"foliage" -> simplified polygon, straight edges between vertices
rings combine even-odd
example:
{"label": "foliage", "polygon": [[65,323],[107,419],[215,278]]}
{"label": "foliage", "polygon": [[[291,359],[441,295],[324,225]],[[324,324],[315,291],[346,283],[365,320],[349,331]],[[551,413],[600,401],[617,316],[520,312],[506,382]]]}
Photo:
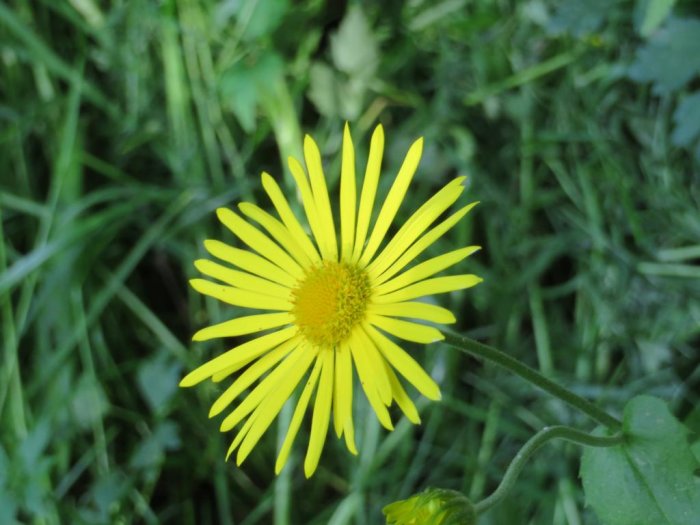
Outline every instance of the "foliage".
{"label": "foliage", "polygon": [[625,407],[623,428],[626,439],[622,446],[610,448],[587,448],[583,456],[581,474],[587,499],[603,522],[610,525],[658,525],[662,524],[689,525],[697,521],[697,512],[700,507],[700,486],[695,478],[695,472],[700,464],[693,455],[687,440],[688,430],[671,415],[666,406],[661,400],[648,396],[639,396],[632,399]]}
{"label": "foliage", "polygon": [[[684,421],[698,404],[697,352],[700,320],[698,141],[696,67],[673,73],[649,60],[669,64],[669,51],[691,66],[698,55],[688,34],[700,15],[692,2],[615,2],[595,13],[598,2],[444,0],[437,2],[291,2],[279,0],[215,0],[0,2],[0,253],[0,521],[59,523],[382,523],[381,507],[432,485],[464,491],[473,502],[491,491],[520,444],[542,426],[563,422],[585,428],[589,422],[514,379],[438,344],[409,348],[440,383],[445,398],[439,403],[417,402],[424,423],[418,429],[395,417],[396,431],[384,433],[364,403],[357,404],[359,458],[331,443],[314,480],[305,483],[298,456],[279,478],[272,477],[277,433],[272,430],[243,470],[222,461],[230,440],[202,417],[219,387],[194,392],[174,390],[173,381],[219,348],[190,345],[193,331],[232,314],[190,293],[186,284],[205,238],[222,238],[212,210],[246,199],[268,206],[257,182],[263,169],[286,185],[285,157],[298,151],[303,131],[317,136],[327,158],[337,158],[344,119],[351,119],[353,137],[360,140],[381,120],[392,137],[383,166],[392,174],[413,138],[425,136],[426,150],[401,218],[455,174],[469,174],[467,198],[481,201],[474,218],[441,241],[438,251],[476,243],[485,247],[464,269],[487,278],[480,288],[448,298],[461,323],[454,328],[505,350],[615,413],[641,391],[673,401],[673,412]],[[599,523],[584,499],[578,476],[578,449],[543,450],[529,467],[522,495],[480,517],[480,523]],[[328,164],[331,190],[337,189],[338,165]],[[588,16],[565,14],[575,4],[587,10]]]}

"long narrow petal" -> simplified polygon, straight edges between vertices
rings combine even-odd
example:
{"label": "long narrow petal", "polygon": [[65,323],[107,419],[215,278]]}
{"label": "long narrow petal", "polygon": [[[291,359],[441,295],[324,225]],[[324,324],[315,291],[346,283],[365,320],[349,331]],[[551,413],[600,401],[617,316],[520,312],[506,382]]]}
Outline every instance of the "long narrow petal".
{"label": "long narrow petal", "polygon": [[248,395],[222,422],[220,426],[221,431],[228,431],[237,425],[240,421],[257,408],[260,404],[277,386],[282,379],[284,377],[297,367],[307,369],[310,364],[315,357],[316,353],[310,348],[302,344],[298,346],[272,371],[251,391]]}
{"label": "long narrow petal", "polygon": [[228,449],[226,456],[226,462],[229,458],[233,452],[240,444],[254,424],[255,419],[258,414],[257,412],[254,412],[246,421],[238,432]]}
{"label": "long narrow petal", "polygon": [[279,413],[283,406],[308,370],[309,367],[315,358],[314,352],[308,352],[314,357],[311,359],[305,358],[299,363],[285,374],[279,378],[274,387],[274,391],[269,393],[265,399],[257,406],[256,411],[255,422],[242,442],[238,451],[236,461],[238,466],[243,462]]}
{"label": "long narrow petal", "polygon": [[203,341],[215,338],[228,337],[233,337],[257,332],[289,324],[294,321],[294,315],[288,312],[259,314],[234,319],[210,326],[200,330],[193,335],[193,341]]}
{"label": "long narrow petal", "polygon": [[263,172],[261,177],[263,186],[270,199],[278,213],[282,221],[313,262],[316,263],[320,261],[320,257],[315,247],[311,241],[308,235],[297,219],[281,189],[274,179],[268,174]]}
{"label": "long narrow petal", "polygon": [[356,235],[353,250],[353,261],[359,260],[363,250],[372,214],[381,167],[384,147],[384,133],[382,125],[380,123],[375,129],[371,138],[369,154],[361,194],[357,220]]}
{"label": "long narrow petal", "polygon": [[332,212],[326,183],[322,165],[320,152],[316,143],[308,134],[304,138],[304,155],[318,215],[321,222],[321,226],[329,253],[326,259],[336,261],[338,257],[338,249],[334,221]]}
{"label": "long narrow petal", "polygon": [[298,329],[292,326],[287,328],[264,335],[240,345],[222,354],[200,366],[185,376],[180,383],[181,388],[193,386],[210,377],[225,370],[233,373],[264,353],[290,339],[297,333]]}
{"label": "long narrow petal", "polygon": [[471,246],[452,251],[430,259],[419,264],[396,277],[375,287],[375,294],[382,295],[400,289],[431,276],[456,264],[481,248],[477,246]]}
{"label": "long narrow petal", "polygon": [[304,470],[306,478],[309,478],[316,470],[327,434],[330,417],[333,388],[334,368],[334,353],[329,350],[322,350],[319,358],[323,360],[321,375],[314,406],[313,416],[309,443],[304,464]]}
{"label": "long narrow petal", "polygon": [[389,363],[410,383],[423,395],[427,398],[433,400],[439,400],[441,396],[439,387],[435,382],[415,360],[411,356],[395,343],[375,329],[365,323],[365,329],[380,351]]}
{"label": "long narrow petal", "polygon": [[298,340],[292,339],[265,354],[243,372],[216,400],[211,406],[209,414],[210,418],[217,415],[230,405],[232,401],[242,393],[247,388],[257,380],[291,352],[299,344]]}
{"label": "long narrow petal", "polygon": [[387,367],[387,372],[392,389],[392,394],[397,403],[408,419],[414,424],[420,424],[421,420],[415,405],[406,392],[396,375],[390,367]]}
{"label": "long narrow petal", "polygon": [[426,344],[444,339],[444,337],[439,330],[431,326],[416,323],[377,315],[370,315],[368,318],[369,323],[378,327],[395,336],[405,340]]}
{"label": "long narrow petal", "polygon": [[390,406],[392,401],[391,386],[386,371],[384,359],[377,349],[375,345],[366,333],[361,328],[357,332],[358,340],[362,347],[362,352],[365,356],[366,361],[374,376],[375,382],[380,398],[385,405]]}
{"label": "long narrow petal", "polygon": [[415,283],[397,291],[374,297],[373,300],[376,303],[387,303],[405,301],[424,296],[450,292],[463,289],[470,288],[483,281],[483,279],[472,274],[459,275],[440,277],[425,280]]}
{"label": "long narrow petal", "polygon": [[290,311],[293,307],[292,302],[288,299],[280,299],[255,292],[236,288],[216,283],[203,279],[191,279],[189,282],[193,289],[202,294],[207,295],[225,303],[236,306],[266,310]]}
{"label": "long narrow petal", "polygon": [[396,262],[391,265],[386,271],[382,273],[376,283],[384,282],[390,278],[402,269],[436,241],[450,229],[479,202],[474,202],[462,208],[437,225],[432,228],[422,236],[403,253]]}
{"label": "long narrow petal", "polygon": [[341,256],[343,260],[350,261],[352,257],[355,233],[356,209],[356,187],[355,158],[354,149],[348,123],[346,122],[343,135],[342,158],[340,190],[341,246]]}
{"label": "long narrow petal", "polygon": [[457,200],[464,190],[463,182],[467,177],[459,177],[446,185],[419,208],[404,224],[388,244],[370,264],[367,269],[371,277],[375,278],[388,268],[435,220]]}
{"label": "long narrow petal", "polygon": [[346,417],[352,417],[352,393],[353,389],[352,370],[350,351],[346,342],[340,344],[336,350],[335,363],[335,380],[334,382],[335,390],[333,399],[334,403],[333,407],[334,427],[337,437],[341,437],[345,422]]}
{"label": "long narrow petal", "polygon": [[358,453],[355,442],[354,433],[354,426],[352,417],[348,417],[345,421],[343,432],[343,435],[345,439],[346,446],[350,452],[354,455],[358,455]]}
{"label": "long narrow petal", "polygon": [[327,239],[319,211],[306,173],[299,161],[292,157],[288,157],[288,162],[290,171],[296,183],[302,198],[302,203],[315,241],[321,255],[321,258],[325,260],[330,258],[329,247],[326,245]]}
{"label": "long narrow petal", "polygon": [[249,251],[236,248],[216,240],[204,240],[204,247],[210,254],[239,268],[283,286],[290,288],[295,286],[298,280],[275,264],[260,256]]}
{"label": "long narrow petal", "polygon": [[285,465],[289,456],[290,451],[304,417],[310,399],[319,377],[322,365],[322,360],[317,358],[315,364],[303,390],[295,409],[277,459],[275,467],[275,473],[279,474]]}
{"label": "long narrow petal", "polygon": [[307,267],[313,263],[312,259],[307,254],[284,224],[259,207],[251,203],[244,202],[239,204],[239,208],[244,215],[260,224],[272,237],[276,241],[303,267]]}
{"label": "long narrow petal", "polygon": [[217,211],[217,216],[222,223],[243,242],[268,260],[277,264],[284,270],[298,280],[303,277],[304,273],[302,269],[296,261],[285,251],[263,233],[232,211],[226,208],[219,208]]}
{"label": "long narrow petal", "polygon": [[380,398],[374,375],[374,371],[371,369],[364,353],[364,348],[357,336],[359,330],[355,330],[348,342],[362,387],[369,402],[382,425],[389,430],[393,430],[393,425],[388,410]]}
{"label": "long narrow petal", "polygon": [[380,211],[366,247],[365,248],[360,259],[360,264],[366,266],[370,261],[378,249],[396,214],[402,202],[409,185],[418,166],[422,153],[423,143],[423,139],[420,138],[411,145],[404,161]]}
{"label": "long narrow petal", "polygon": [[401,317],[424,320],[431,322],[443,324],[449,324],[457,322],[452,312],[445,308],[432,304],[420,302],[396,302],[398,303],[373,304],[368,307],[368,314],[376,314],[391,317]]}
{"label": "long narrow petal", "polygon": [[256,292],[280,299],[288,299],[291,294],[291,289],[268,280],[249,273],[232,269],[207,259],[199,259],[194,262],[195,268],[204,275],[218,280],[237,288]]}

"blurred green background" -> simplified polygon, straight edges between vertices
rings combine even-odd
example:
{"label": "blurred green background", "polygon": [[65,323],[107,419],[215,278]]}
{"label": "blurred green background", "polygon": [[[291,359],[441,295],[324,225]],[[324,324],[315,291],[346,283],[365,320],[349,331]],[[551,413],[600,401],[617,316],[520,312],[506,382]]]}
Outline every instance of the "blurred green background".
{"label": "blurred green background", "polygon": [[[381,506],[431,485],[461,490],[476,500],[491,491],[520,445],[542,426],[563,422],[590,431],[593,423],[507,374],[438,344],[407,346],[443,385],[441,403],[418,402],[424,423],[416,428],[400,417],[394,433],[381,429],[363,397],[355,397],[360,457],[352,457],[331,434],[316,475],[306,482],[300,464],[309,427],[303,426],[291,464],[278,479],[273,476],[277,430],[274,426],[241,469],[223,459],[230,440],[206,414],[218,387],[178,390],[179,377],[224,347],[189,342],[195,329],[239,313],[196,295],[187,285],[206,237],[234,241],[215,220],[213,209],[245,199],[268,205],[258,182],[263,169],[291,188],[284,158],[299,151],[303,132],[313,134],[324,153],[331,189],[337,187],[343,121],[350,121],[362,174],[370,131],[381,121],[388,134],[382,188],[385,192],[411,140],[425,136],[425,153],[400,220],[455,175],[469,174],[469,187],[461,202],[482,201],[463,223],[435,247],[434,253],[473,243],[485,248],[459,267],[486,278],[477,288],[440,299],[458,314],[456,330],[497,346],[616,413],[633,394],[650,393],[668,400],[675,413],[697,432],[700,425],[700,175],[700,5],[694,0],[473,0],[358,2],[266,0],[7,1],[0,4],[0,301],[2,355],[0,378],[0,523],[382,524]],[[527,469],[510,500],[484,517],[483,524],[597,524],[578,483],[579,448],[555,443],[542,450]]]}

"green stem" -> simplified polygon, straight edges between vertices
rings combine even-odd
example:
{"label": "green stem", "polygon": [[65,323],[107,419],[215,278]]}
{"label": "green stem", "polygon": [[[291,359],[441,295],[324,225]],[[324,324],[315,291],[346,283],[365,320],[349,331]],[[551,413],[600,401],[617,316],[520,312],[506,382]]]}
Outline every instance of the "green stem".
{"label": "green stem", "polygon": [[544,376],[535,370],[494,347],[488,346],[466,337],[445,333],[445,342],[450,345],[462,351],[488,360],[505,368],[559,399],[580,410],[599,423],[609,428],[617,429],[621,427],[621,422],[589,401],[565,388]]}
{"label": "green stem", "polygon": [[504,499],[513,487],[517,478],[528,460],[538,449],[548,441],[559,438],[584,446],[609,447],[622,443],[624,437],[621,433],[611,436],[596,436],[565,426],[545,427],[527,441],[509,465],[501,482],[492,494],[476,504],[475,508],[477,515],[481,515]]}

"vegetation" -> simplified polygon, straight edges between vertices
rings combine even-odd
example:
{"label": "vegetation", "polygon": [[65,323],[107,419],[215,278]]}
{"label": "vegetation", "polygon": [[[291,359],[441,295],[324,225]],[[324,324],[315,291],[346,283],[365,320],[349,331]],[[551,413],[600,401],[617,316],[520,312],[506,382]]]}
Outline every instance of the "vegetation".
{"label": "vegetation", "polygon": [[[241,469],[223,460],[231,438],[205,417],[219,387],[178,390],[179,378],[224,346],[189,342],[194,331],[233,313],[187,288],[205,238],[228,238],[215,219],[214,209],[248,199],[267,206],[258,177],[264,169],[290,189],[285,157],[298,154],[304,132],[314,135],[323,150],[332,191],[337,188],[343,123],[349,120],[360,160],[366,158],[370,130],[381,121],[387,132],[386,175],[395,173],[412,139],[425,136],[425,155],[401,213],[402,218],[458,173],[470,176],[464,203],[479,199],[480,205],[434,249],[436,253],[471,244],[484,246],[463,268],[486,278],[479,286],[445,299],[458,318],[454,331],[494,345],[619,417],[627,400],[642,392],[660,397],[691,430],[700,432],[700,88],[700,9],[691,0],[587,0],[352,2],[268,0],[65,1],[0,2],[0,313],[2,353],[0,372],[0,523],[5,523],[374,524],[383,522],[381,507],[432,486],[461,491],[475,501],[493,491],[519,447],[545,426],[565,423],[590,432],[593,422],[513,376],[441,344],[408,346],[442,386],[442,402],[416,401],[423,421],[419,428],[398,417],[394,433],[384,432],[362,396],[356,403],[358,458],[330,436],[315,477],[305,481],[297,448],[282,476],[273,476],[278,430],[270,431]],[[580,448],[558,442],[541,449],[524,470],[512,497],[490,511],[478,523],[599,524],[585,500],[579,477]]]}

